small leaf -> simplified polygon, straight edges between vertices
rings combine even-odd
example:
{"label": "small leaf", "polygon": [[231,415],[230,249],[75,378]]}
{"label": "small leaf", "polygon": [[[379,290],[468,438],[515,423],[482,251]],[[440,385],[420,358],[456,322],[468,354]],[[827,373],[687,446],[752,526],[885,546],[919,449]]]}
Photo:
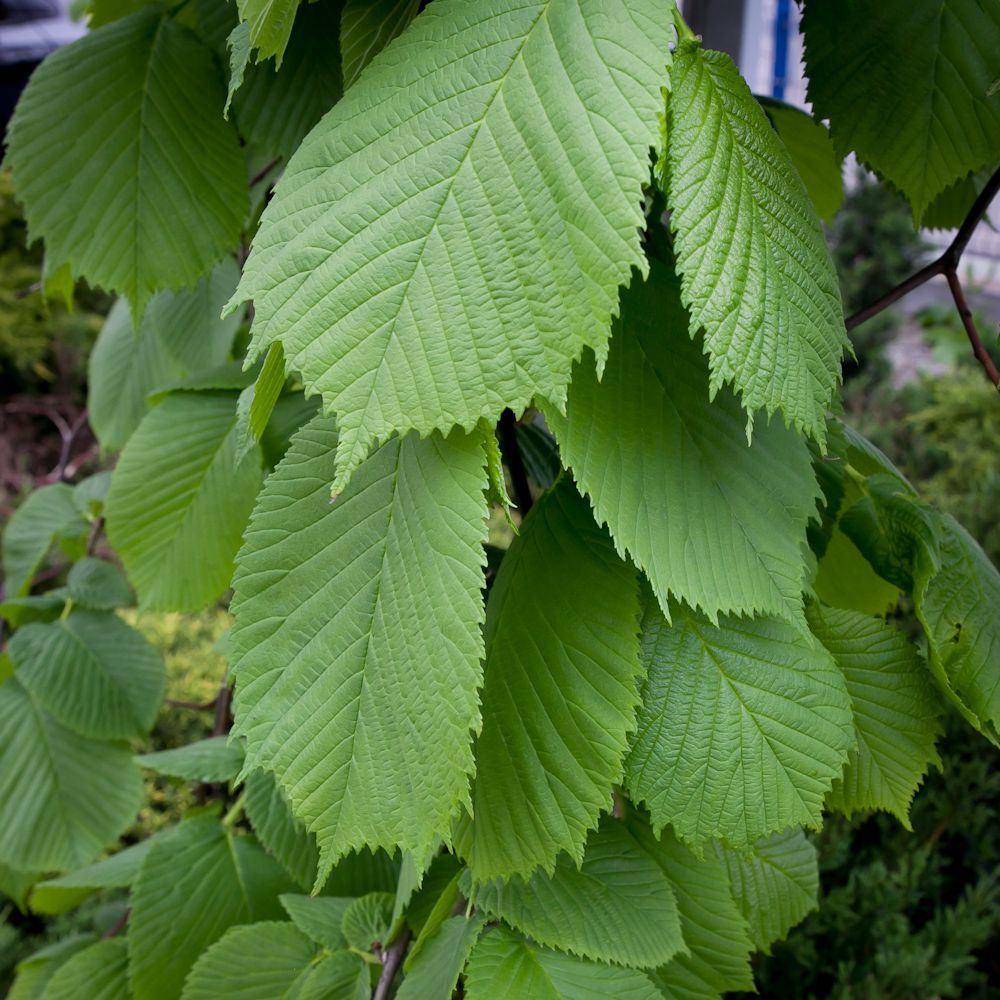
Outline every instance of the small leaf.
{"label": "small leaf", "polygon": [[341,925],[342,933],[350,946],[362,952],[377,952],[390,943],[388,939],[391,927],[394,898],[391,893],[373,892],[350,902],[343,914]]}
{"label": "small leaf", "polygon": [[241,20],[249,23],[249,43],[252,48],[257,49],[257,60],[263,60],[274,55],[277,66],[281,66],[283,55],[289,39],[300,0],[237,0],[237,6]]}
{"label": "small leaf", "polygon": [[233,780],[239,772],[243,763],[244,756],[241,748],[223,735],[201,740],[176,748],[139,755],[136,759],[140,765],[161,774],[190,781],[205,782],[227,782]]}
{"label": "small leaf", "polygon": [[425,941],[422,951],[407,968],[406,976],[396,995],[397,1000],[439,1000],[453,995],[459,977],[486,923],[485,916],[475,915],[470,919],[460,915],[448,917]]}
{"label": "small leaf", "polygon": [[44,993],[45,1000],[80,1000],[85,993],[87,1000],[131,1000],[128,976],[128,953],[126,940],[122,938],[112,938],[100,941],[76,953],[57,969],[49,981]]}
{"label": "small leaf", "polygon": [[135,602],[127,581],[117,566],[104,560],[86,557],[73,565],[67,577],[68,596],[74,603],[83,607],[99,611],[107,611],[128,606]]}
{"label": "small leaf", "polygon": [[347,947],[347,942],[342,929],[344,914],[353,901],[351,898],[285,894],[279,897],[282,905],[297,928],[313,941],[332,952]]}

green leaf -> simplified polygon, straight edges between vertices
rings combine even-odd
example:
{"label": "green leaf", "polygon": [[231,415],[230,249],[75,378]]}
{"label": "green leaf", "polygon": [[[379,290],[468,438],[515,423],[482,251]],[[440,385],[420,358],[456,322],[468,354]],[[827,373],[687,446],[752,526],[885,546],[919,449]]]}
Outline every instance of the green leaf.
{"label": "green leaf", "polygon": [[350,902],[343,914],[341,928],[348,945],[357,950],[366,953],[378,951],[387,944],[392,922],[394,895],[386,892],[373,892]]}
{"label": "green leaf", "polygon": [[241,392],[237,405],[237,421],[239,444],[235,461],[236,468],[251,453],[261,439],[285,383],[285,371],[281,343],[271,345],[256,381]]}
{"label": "green leaf", "polygon": [[486,479],[478,436],[392,439],[367,461],[346,492],[331,507],[329,494],[337,437],[332,418],[318,417],[298,431],[284,460],[268,479],[250,523],[235,580],[232,668],[236,678],[235,731],[247,738],[247,768],[264,767],[274,772],[297,814],[316,835],[323,859],[321,877],[349,850],[364,846],[421,851],[447,832],[451,815],[468,801],[468,776],[472,768],[471,735],[480,725],[477,691],[481,678],[483,608],[481,601]]}
{"label": "green leaf", "polygon": [[924,212],[921,221],[922,227],[932,229],[957,229],[967,217],[975,201],[996,169],[1000,168],[1000,164],[995,161],[983,169],[971,173],[948,187],[938,194]]}
{"label": "green leaf", "polygon": [[676,898],[686,953],[681,952],[650,976],[669,1000],[714,1000],[724,993],[755,989],[749,960],[752,949],[745,921],[731,895],[728,874],[719,859],[711,852],[698,856],[686,847],[667,829],[657,841],[649,825],[634,818],[628,826],[640,844],[658,864],[668,878]]}
{"label": "green leaf", "polygon": [[6,1000],[43,1000],[47,986],[57,970],[73,956],[93,942],[93,934],[75,934],[45,947],[17,964],[16,969],[16,978]]}
{"label": "green leaf", "polygon": [[420,0],[346,0],[341,16],[340,41],[345,89],[351,86],[371,59],[406,28],[416,15],[420,7]]}
{"label": "green leaf", "polygon": [[[201,955],[189,974],[182,996],[184,1000],[218,1000],[222,994],[243,1000],[347,1000],[361,996],[355,983],[364,977],[367,986],[367,971],[360,956],[344,954],[323,957],[319,948],[289,922],[266,922],[230,928],[224,936]],[[354,988],[336,992],[333,987],[337,980],[349,982]]]}
{"label": "green leaf", "polygon": [[9,646],[18,679],[42,708],[60,722],[84,736],[100,739],[123,739],[147,733],[155,721],[166,684],[164,661],[142,635],[112,613],[78,610],[59,622],[26,625],[15,633]]}
{"label": "green leaf", "polygon": [[762,407],[769,416],[781,408],[787,421],[822,441],[825,433],[825,413],[840,377],[840,360],[847,341],[836,274],[815,212],[785,150],[728,55],[700,50],[693,41],[680,41],[674,56],[668,107],[666,166],[667,196],[684,301],[691,313],[693,329],[704,328],[713,392],[731,381],[749,414]]}
{"label": "green leaf", "polygon": [[290,894],[285,894],[280,897],[282,905],[297,928],[313,941],[332,952],[347,947],[347,943],[342,927],[345,912],[353,901],[349,898],[337,897],[320,897]]}
{"label": "green leaf", "polygon": [[76,953],[57,969],[50,980],[44,994],[44,1000],[81,1000],[84,996],[89,1000],[131,1000],[128,976],[128,953],[126,940],[120,937],[102,940]]}
{"label": "green leaf", "polygon": [[486,918],[478,914],[469,919],[460,915],[448,917],[425,941],[422,951],[415,961],[407,967],[407,973],[396,995],[397,1000],[442,1000],[453,995],[459,977],[486,923]]}
{"label": "green leaf", "polygon": [[[14,630],[32,622],[48,622],[56,620],[65,609],[68,591],[64,586],[39,594],[13,598],[0,603],[0,615]],[[0,678],[4,673],[0,672]]]}
{"label": "green leaf", "polygon": [[55,52],[33,73],[9,127],[7,158],[33,239],[43,238],[53,267],[68,263],[74,274],[127,297],[137,319],[154,291],[194,284],[231,247],[236,246],[249,203],[244,160],[235,130],[221,118],[225,94],[211,51],[166,15],[162,7],[152,5],[97,30]]}
{"label": "green leaf", "polygon": [[242,85],[251,55],[250,26],[248,22],[241,21],[232,30],[227,38],[227,47],[229,51],[229,80],[226,101],[222,115],[228,120],[233,98]]}
{"label": "green leaf", "polygon": [[68,597],[77,605],[97,611],[107,611],[128,606],[134,602],[133,595],[127,581],[117,566],[104,560],[89,557],[85,557],[72,566],[67,578]]}
{"label": "green leaf", "polygon": [[284,52],[289,40],[300,0],[237,0],[237,6],[241,20],[248,22],[250,27],[250,46],[257,50],[257,60],[264,60],[274,55],[277,67],[281,66]]}
{"label": "green leaf", "polygon": [[148,414],[129,441],[116,468],[107,505],[107,535],[122,560],[143,608],[174,610],[198,610],[219,597],[229,585],[240,540],[260,484],[261,474],[259,451],[252,454],[234,469],[234,458],[238,442],[235,400],[227,395],[206,392],[172,394]]}
{"label": "green leaf", "polygon": [[621,822],[607,818],[590,837],[579,869],[569,855],[562,854],[551,877],[538,873],[526,882],[516,877],[506,882],[497,881],[473,886],[470,898],[477,908],[512,925],[542,945],[557,948],[583,957],[632,967],[649,968],[664,964],[684,948],[675,896],[660,866],[638,845]]}
{"label": "green leaf", "polygon": [[229,835],[214,816],[202,814],[184,820],[170,838],[157,842],[149,851],[132,890],[129,929],[130,974],[135,1000],[171,1000],[180,996],[185,977],[199,955],[222,936],[229,927],[258,920],[279,919],[284,915],[277,896],[290,887],[285,874],[251,838]]}
{"label": "green leaf", "polygon": [[511,0],[491,0],[471,7],[457,0],[437,1],[396,38],[300,146],[265,212],[239,289],[231,303],[254,299],[253,353],[281,339],[289,365],[337,416],[341,436],[333,491],[338,494],[371,447],[394,432],[472,429],[482,416],[493,422],[505,406],[521,412],[536,393],[561,406],[574,358],[588,345],[603,359],[619,287],[644,260],[639,241],[649,148],[656,144],[671,11],[667,1],[545,0],[517,5]]}
{"label": "green leaf", "polygon": [[734,896],[747,922],[754,947],[767,953],[772,942],[784,939],[788,931],[817,906],[819,883],[816,850],[799,829],[790,829],[759,841],[749,853],[718,848],[718,854],[728,870]]}
{"label": "green leaf", "polygon": [[0,862],[0,897],[5,897],[12,901],[23,914],[27,911],[27,897],[40,877],[40,873],[20,871],[10,866]]}
{"label": "green leaf", "polygon": [[239,745],[231,742],[224,735],[201,740],[177,748],[139,755],[136,759],[139,764],[158,773],[190,781],[207,782],[227,782],[233,780],[239,772],[243,763],[244,755]]}
{"label": "green leaf", "polygon": [[809,99],[818,116],[829,120],[833,139],[842,155],[851,150],[906,194],[918,220],[934,197],[952,183],[995,160],[1000,146],[1000,102],[986,98],[997,72],[996,52],[1000,49],[1000,8],[980,0],[942,0],[936,3],[914,5],[902,0],[884,0],[878,4],[843,4],[833,0],[809,0],[803,19]]}
{"label": "green leaf", "polygon": [[478,882],[518,874],[528,878],[537,867],[551,872],[561,851],[581,860],[588,830],[596,828],[601,811],[611,808],[611,786],[621,778],[622,762],[638,704],[637,591],[634,571],[618,558],[606,533],[596,526],[585,503],[567,478],[537,502],[504,559],[490,595],[486,628],[487,652],[482,700],[483,726],[476,748],[476,776],[473,792],[473,821],[461,823],[455,842]]}
{"label": "green leaf", "polygon": [[808,611],[810,627],[844,673],[853,708],[857,748],[850,752],[843,778],[835,783],[826,804],[850,816],[856,811],[883,809],[896,815],[907,829],[911,829],[908,817],[911,800],[930,764],[941,766],[934,743],[941,730],[938,720],[940,705],[929,676],[914,646],[895,628],[883,621],[850,611],[839,611],[814,605]]}
{"label": "green leaf", "polygon": [[591,498],[597,518],[608,525],[620,552],[627,552],[646,573],[666,614],[671,595],[703,610],[715,621],[718,612],[766,613],[801,622],[806,524],[815,514],[819,492],[804,439],[774,421],[758,426],[752,446],[746,441],[744,415],[737,400],[726,388],[710,403],[706,358],[688,336],[688,319],[680,300],[677,280],[664,265],[654,262],[645,284],[636,283],[623,295],[620,320],[615,325],[608,361],[600,381],[592,358],[586,357],[575,369],[564,418],[555,412],[546,415],[558,438],[562,457]]}
{"label": "green leaf", "polygon": [[522,997],[534,1000],[616,1000],[662,1000],[661,995],[647,975],[640,971],[588,961],[538,947],[499,926],[486,934],[476,945],[466,970],[465,995],[469,1000],[494,1000],[501,997]]}
{"label": "green leaf", "polygon": [[32,491],[10,518],[3,533],[2,556],[6,594],[8,598],[26,595],[30,589],[32,579],[53,543],[60,535],[84,532],[88,529],[74,501],[72,488],[63,483],[53,483]]}
{"label": "green leaf", "polygon": [[127,303],[121,299],[114,305],[91,352],[88,367],[88,419],[104,449],[122,449],[149,409],[148,395],[165,384],[178,382],[196,372],[216,367],[226,361],[240,320],[236,315],[220,321],[219,312],[238,282],[239,270],[234,261],[227,257],[192,289],[176,292],[162,291],[151,299],[137,331],[133,330]]}
{"label": "green leaf", "polygon": [[245,786],[247,795],[245,809],[254,831],[269,854],[276,859],[301,888],[311,888],[316,881],[319,857],[315,835],[306,831],[304,824],[294,816],[284,793],[269,772],[255,770],[247,776]]}
{"label": "green leaf", "polygon": [[778,620],[722,618],[717,627],[679,605],[673,607],[674,623],[668,626],[656,602],[649,598],[644,618],[641,658],[648,671],[637,728],[626,764],[626,788],[649,807],[655,831],[670,823],[681,838],[695,845],[719,837],[736,847],[750,847],[760,836],[793,824],[821,825],[823,799],[841,772],[853,742],[851,706],[843,676],[824,649],[808,635]]}
{"label": "green leaf", "polygon": [[131,824],[142,800],[141,777],[126,748],[88,739],[61,725],[40,707],[36,699],[14,678],[0,685],[0,809],[6,820],[0,827],[0,860],[20,870],[55,871],[76,868],[91,861],[101,849],[114,840]]}
{"label": "green leaf", "polygon": [[831,222],[843,202],[844,196],[842,157],[836,154],[827,126],[802,109],[773,98],[757,96],[758,100],[778,134],[806,188],[818,216],[827,223]]}
{"label": "green leaf", "polygon": [[814,588],[817,597],[824,603],[832,607],[853,610],[872,615],[884,615],[899,602],[900,589],[881,578],[875,571],[857,547],[839,526],[835,525],[831,533],[827,547],[818,565]]}
{"label": "green leaf", "polygon": [[307,399],[299,392],[279,397],[260,442],[267,467],[274,467],[280,462],[288,448],[292,435],[319,412],[319,401],[315,398]]}

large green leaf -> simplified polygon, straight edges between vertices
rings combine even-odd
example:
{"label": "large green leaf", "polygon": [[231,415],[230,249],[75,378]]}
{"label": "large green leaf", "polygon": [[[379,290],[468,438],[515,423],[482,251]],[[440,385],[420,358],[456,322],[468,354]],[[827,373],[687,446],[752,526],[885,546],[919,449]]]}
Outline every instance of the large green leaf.
{"label": "large green leaf", "polygon": [[420,0],[346,0],[341,14],[340,41],[345,89],[353,84],[367,64],[394,38],[401,33],[416,15],[420,7]]}
{"label": "large green leaf", "polygon": [[668,49],[669,0],[538,0],[534,2],[437,0],[377,58],[296,152],[265,213],[233,305],[246,298],[254,299],[253,353],[280,339],[290,366],[338,417],[341,436],[334,490],[338,494],[373,443],[386,440],[392,432],[472,429],[482,416],[494,421],[505,405],[521,411],[536,393],[561,405],[574,359],[589,345],[603,359],[619,287],[644,260],[639,241],[649,148],[655,144]]}
{"label": "large green leaf", "polygon": [[162,291],[151,299],[136,333],[133,328],[127,303],[120,299],[112,309],[90,355],[88,367],[88,417],[103,448],[122,449],[150,407],[146,399],[153,390],[202,370],[218,366],[226,360],[240,319],[235,316],[220,321],[219,312],[238,282],[239,270],[232,258],[227,258],[192,289],[179,292]]}
{"label": "large green leaf", "polygon": [[941,706],[929,674],[914,647],[902,633],[882,620],[851,611],[840,611],[813,605],[808,612],[810,628],[831,654],[844,674],[853,708],[857,748],[851,751],[842,779],[835,783],[826,803],[850,816],[854,811],[883,809],[895,814],[909,830],[908,812],[912,798],[930,764],[941,765],[934,744],[941,730],[938,721]]}
{"label": "large green leaf", "polygon": [[224,736],[218,736],[197,741],[179,747],[140,755],[136,759],[139,764],[156,772],[190,781],[207,782],[226,782],[234,779],[241,769],[244,757],[241,746]]}
{"label": "large green leaf", "polygon": [[767,613],[801,621],[806,523],[815,513],[819,492],[804,439],[774,420],[758,428],[752,446],[745,440],[745,417],[736,398],[725,388],[710,403],[707,365],[699,347],[688,337],[688,321],[675,278],[665,266],[654,262],[648,280],[624,292],[605,370],[600,380],[590,355],[576,366],[567,401],[567,416],[547,415],[559,441],[561,455],[591,499],[598,519],[607,523],[620,550],[626,551],[646,573],[665,613],[672,595],[704,610],[714,620],[718,612]]}
{"label": "large green leaf", "polygon": [[539,500],[504,559],[490,595],[486,631],[487,653],[483,694],[483,728],[476,747],[473,821],[460,824],[457,846],[478,880],[530,874],[539,867],[551,872],[561,850],[580,861],[588,831],[596,827],[600,813],[611,806],[611,785],[620,780],[628,733],[633,729],[638,698],[637,589],[634,571],[618,558],[606,533],[597,527],[585,502],[567,479]]}
{"label": "large green leaf", "polygon": [[10,642],[10,651],[19,681],[30,691],[40,706],[60,722],[83,735],[99,739],[125,739],[149,732],[158,712],[166,681],[164,662],[142,635],[114,614],[80,610],[57,622],[28,624],[17,631]]}
{"label": "large green leaf", "polygon": [[902,0],[882,0],[877,4],[831,0],[809,0],[803,20],[809,98],[819,116],[829,119],[832,135],[842,155],[851,150],[906,194],[918,220],[935,196],[952,183],[995,160],[1000,144],[1000,101],[986,96],[998,73],[996,53],[1000,50],[1000,6],[981,0],[952,0],[915,4]]}
{"label": "large green leaf", "polygon": [[698,856],[686,847],[667,829],[658,841],[648,825],[635,816],[629,825],[640,844],[658,864],[668,878],[676,898],[686,952],[679,953],[666,965],[652,973],[652,977],[668,1000],[713,1000],[725,992],[754,989],[749,959],[752,948],[745,921],[731,895],[728,873],[712,851]]}
{"label": "large green leaf", "polygon": [[516,877],[504,882],[499,880],[473,886],[470,899],[479,909],[512,925],[542,945],[557,948],[587,958],[639,968],[651,968],[665,963],[684,947],[674,893],[660,866],[640,847],[619,820],[605,819],[598,830],[590,835],[580,867],[566,854],[561,855],[551,876],[538,872],[528,882]]}
{"label": "large green leaf", "polygon": [[541,948],[520,938],[501,926],[491,931],[480,940],[473,952],[466,970],[465,995],[469,1000],[494,1000],[504,997],[538,1000],[625,1000],[662,1000],[661,995],[648,976],[641,971],[597,963]]}
{"label": "large green leaf", "polygon": [[315,835],[307,831],[302,821],[294,816],[287,798],[270,773],[258,769],[248,775],[245,782],[246,798],[245,810],[252,826],[261,843],[302,888],[311,888],[316,880],[319,856]]}
{"label": "large green leaf", "polygon": [[8,130],[8,160],[33,238],[44,238],[48,260],[56,267],[68,262],[74,275],[126,296],[136,317],[156,290],[193,284],[237,241],[248,208],[247,175],[235,129],[221,118],[225,94],[211,51],[167,16],[163,8],[153,4],[55,51],[30,78]]}
{"label": "large green leaf", "polygon": [[636,800],[647,803],[656,831],[669,822],[680,837],[694,844],[721,837],[736,847],[749,847],[761,836],[794,824],[821,825],[823,799],[841,772],[853,740],[851,707],[844,679],[827,652],[806,633],[778,620],[722,618],[717,627],[679,605],[674,607],[674,624],[668,625],[654,599],[648,598],[644,617],[641,657],[648,671],[636,732],[626,766],[626,785]]}
{"label": "large green leaf", "polygon": [[44,992],[44,1000],[104,1000],[131,1000],[128,976],[128,953],[126,939],[119,937],[100,941],[75,954],[55,971]]}
{"label": "large green leaf", "polygon": [[130,974],[135,1000],[173,1000],[180,996],[185,977],[199,955],[234,925],[284,917],[278,895],[292,887],[283,872],[250,837],[232,836],[214,816],[202,814],[184,820],[172,836],[156,843],[147,854],[132,890],[129,929]]}
{"label": "large green leaf", "polygon": [[749,853],[718,848],[718,853],[728,871],[735,898],[748,924],[751,940],[755,948],[767,952],[771,943],[784,938],[788,931],[817,906],[819,883],[816,850],[799,829],[790,829],[759,841]]}
{"label": "large green leaf", "polygon": [[750,415],[761,407],[770,415],[780,408],[786,420],[821,440],[825,433],[825,413],[839,379],[841,355],[847,344],[837,279],[815,211],[787,153],[729,57],[717,52],[703,52],[694,41],[681,41],[674,56],[668,111],[665,171],[670,219],[684,299],[690,310],[694,328],[704,328],[713,390],[731,381]]}
{"label": "large green leaf", "polygon": [[0,685],[0,808],[5,820],[0,826],[0,860],[20,870],[55,871],[75,868],[90,862],[101,849],[114,840],[131,824],[143,798],[140,774],[125,747],[88,739],[63,726],[42,709],[33,695],[14,678]]}
{"label": "large green leaf", "polygon": [[172,394],[148,414],[128,442],[115,471],[107,506],[107,535],[121,557],[142,607],[175,610],[198,610],[220,596],[230,584],[235,556],[261,480],[260,453],[256,448],[234,469],[238,441],[235,396],[201,392]]}
{"label": "large green leaf", "polygon": [[398,1000],[441,1000],[452,997],[460,974],[486,923],[486,916],[477,914],[470,918],[460,915],[451,916],[426,938],[417,960],[407,966],[406,976],[396,996]]}
{"label": "large green leaf", "polygon": [[236,731],[247,737],[247,769],[262,766],[274,772],[296,812],[316,836],[323,857],[322,876],[339,857],[363,845],[421,851],[447,832],[451,815],[469,802],[468,777],[473,765],[471,739],[480,724],[477,689],[481,678],[482,577],[486,478],[478,436],[392,439],[367,461],[347,491],[331,506],[328,492],[338,438],[331,418],[319,416],[298,431],[284,460],[267,482],[250,523],[235,580],[233,647]]}

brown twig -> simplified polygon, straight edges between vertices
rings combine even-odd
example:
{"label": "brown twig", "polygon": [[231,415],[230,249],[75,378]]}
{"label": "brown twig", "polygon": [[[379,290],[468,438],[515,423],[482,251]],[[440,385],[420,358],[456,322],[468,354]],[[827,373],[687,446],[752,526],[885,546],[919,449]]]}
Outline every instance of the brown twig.
{"label": "brown twig", "polygon": [[402,963],[411,940],[412,934],[409,928],[404,928],[396,940],[383,954],[383,968],[372,996],[372,1000],[388,1000],[393,982]]}
{"label": "brown twig", "polygon": [[275,168],[280,162],[280,158],[275,158],[268,163],[256,173],[250,181],[249,187],[252,188],[265,179]]}
{"label": "brown twig", "polygon": [[503,455],[511,475],[511,483],[514,496],[514,502],[522,518],[526,516],[530,510],[533,502],[529,482],[517,439],[517,421],[512,411],[508,408],[502,412],[499,423],[499,427],[503,450]]}
{"label": "brown twig", "polygon": [[130,908],[126,908],[114,925],[107,930],[102,936],[103,940],[114,938],[124,929],[128,922],[130,915]]}
{"label": "brown twig", "polygon": [[1000,168],[989,179],[971,207],[952,241],[939,257],[897,285],[870,305],[848,317],[845,322],[847,330],[851,330],[878,314],[935,276],[942,275],[946,278],[974,354],[994,386],[1000,385],[1000,373],[990,357],[979,335],[964,296],[958,274],[958,265],[974,231],[985,215],[990,205],[1000,190]]}

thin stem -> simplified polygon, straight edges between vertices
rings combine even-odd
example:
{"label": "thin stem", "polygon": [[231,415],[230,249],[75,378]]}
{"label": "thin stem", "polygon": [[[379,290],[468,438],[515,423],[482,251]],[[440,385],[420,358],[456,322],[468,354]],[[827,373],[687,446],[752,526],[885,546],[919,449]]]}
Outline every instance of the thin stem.
{"label": "thin stem", "polygon": [[222,819],[221,824],[224,830],[228,831],[232,828],[242,815],[246,799],[246,791],[244,790],[240,794]]}
{"label": "thin stem", "polygon": [[252,188],[265,179],[275,168],[281,162],[279,158],[275,158],[268,163],[255,174],[250,180],[249,187]]}
{"label": "thin stem", "polygon": [[115,937],[124,929],[128,922],[130,915],[130,908],[126,908],[114,925],[107,930],[102,937],[102,939],[110,939]]}
{"label": "thin stem", "polygon": [[980,363],[988,377],[994,386],[1000,385],[1000,373],[994,363],[980,337],[974,321],[972,313],[966,301],[960,281],[957,274],[954,270],[947,270],[946,276],[955,304],[961,318],[974,355]]}
{"label": "thin stem", "polygon": [[508,407],[500,416],[499,427],[505,460],[511,475],[511,483],[517,508],[523,518],[531,509],[533,502],[529,482],[517,439],[517,422],[512,411]]}
{"label": "thin stem", "polygon": [[371,1000],[388,1000],[393,982],[404,958],[412,937],[412,933],[409,928],[404,928],[396,940],[384,953],[382,970]]}

